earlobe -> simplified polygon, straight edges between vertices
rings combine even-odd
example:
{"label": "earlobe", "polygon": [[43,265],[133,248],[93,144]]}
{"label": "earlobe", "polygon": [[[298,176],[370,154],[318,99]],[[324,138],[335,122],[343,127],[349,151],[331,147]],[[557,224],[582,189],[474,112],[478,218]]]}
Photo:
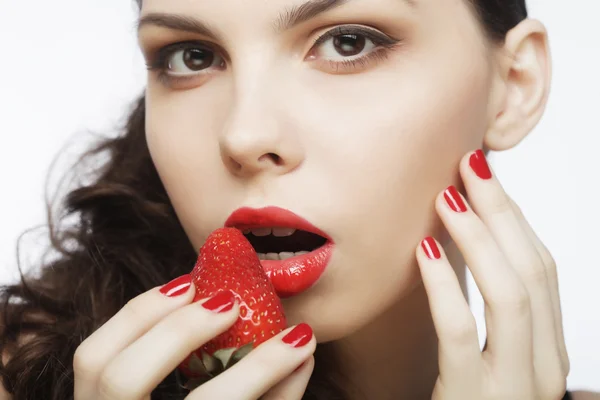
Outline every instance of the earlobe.
{"label": "earlobe", "polygon": [[488,131],[485,136],[484,144],[492,150],[499,151],[510,149],[522,141],[532,130],[542,117],[548,100],[551,78],[551,63],[546,30],[542,23],[536,20],[529,19],[522,22],[507,34],[505,44],[497,49],[498,71],[493,90],[494,99],[491,103],[492,113]]}

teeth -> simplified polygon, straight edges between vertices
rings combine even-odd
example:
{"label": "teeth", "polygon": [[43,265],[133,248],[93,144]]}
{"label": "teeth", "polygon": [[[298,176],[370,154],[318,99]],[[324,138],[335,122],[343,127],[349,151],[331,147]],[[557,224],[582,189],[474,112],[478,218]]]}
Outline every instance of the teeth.
{"label": "teeth", "polygon": [[257,228],[251,230],[252,234],[258,237],[266,236],[271,235],[272,231],[272,229],[270,228]]}
{"label": "teeth", "polygon": [[282,252],[278,254],[279,259],[282,260],[283,260],[294,257],[295,255],[295,253],[291,252]]}
{"label": "teeth", "polygon": [[308,251],[302,251],[300,252],[292,252],[270,253],[257,253],[259,259],[262,260],[285,260],[293,257],[305,255],[309,253]]}
{"label": "teeth", "polygon": [[275,227],[277,228],[261,228],[247,229],[243,230],[243,234],[247,235],[251,233],[255,236],[262,237],[270,235],[274,235],[276,237],[288,237],[292,235],[297,231],[293,228],[281,228]]}
{"label": "teeth", "polygon": [[272,234],[276,237],[287,237],[293,235],[296,231],[296,229],[292,228],[273,228],[272,230]]}

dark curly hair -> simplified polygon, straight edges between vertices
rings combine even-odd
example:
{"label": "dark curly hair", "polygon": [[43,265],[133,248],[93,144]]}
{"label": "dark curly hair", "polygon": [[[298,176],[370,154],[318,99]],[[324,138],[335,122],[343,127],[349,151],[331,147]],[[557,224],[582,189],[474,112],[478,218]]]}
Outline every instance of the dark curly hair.
{"label": "dark curly hair", "polygon": [[[79,344],[110,318],[132,298],[177,276],[187,273],[197,257],[179,222],[151,159],[145,137],[145,103],[143,95],[134,105],[127,122],[119,136],[102,140],[81,159],[101,166],[86,172],[81,165],[73,170],[84,184],[68,193],[58,214],[48,213],[51,248],[55,255],[35,274],[22,274],[20,283],[1,287],[0,353],[3,357],[0,367],[4,388],[16,399],[64,400],[73,398],[73,354]],[[468,0],[491,42],[503,42],[507,32],[528,16],[524,0]],[[327,400],[347,398],[348,383],[336,371],[336,362],[326,344],[320,344],[315,354],[316,366],[304,398]],[[182,399],[187,392],[179,388],[174,372],[153,392],[152,399]]]}

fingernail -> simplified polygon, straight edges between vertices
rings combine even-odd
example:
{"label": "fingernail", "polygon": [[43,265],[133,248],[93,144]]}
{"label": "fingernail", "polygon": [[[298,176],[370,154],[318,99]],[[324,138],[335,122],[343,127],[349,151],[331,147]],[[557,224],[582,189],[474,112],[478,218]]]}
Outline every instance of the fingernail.
{"label": "fingernail", "polygon": [[221,313],[226,312],[232,309],[235,303],[235,297],[231,291],[227,290],[228,291],[222,291],[215,295],[201,305],[206,309],[207,309],[216,313]]}
{"label": "fingernail", "polygon": [[458,213],[462,213],[467,211],[467,208],[460,195],[457,189],[453,186],[449,186],[444,193],[444,197],[447,203],[452,210]]}
{"label": "fingernail", "polygon": [[309,325],[305,323],[302,323],[297,326],[285,336],[282,339],[283,342],[295,348],[301,347],[309,343],[313,335],[313,331]]}
{"label": "fingernail", "polygon": [[488,180],[492,178],[492,174],[485,156],[484,152],[481,150],[476,150],[470,157],[469,163],[471,168],[480,179]]}
{"label": "fingernail", "polygon": [[175,279],[166,284],[161,287],[160,292],[168,297],[174,297],[179,296],[186,293],[191,284],[191,277],[188,273]]}
{"label": "fingernail", "polygon": [[421,245],[428,258],[432,260],[436,260],[441,258],[441,254],[436,242],[433,237],[426,237],[421,243]]}

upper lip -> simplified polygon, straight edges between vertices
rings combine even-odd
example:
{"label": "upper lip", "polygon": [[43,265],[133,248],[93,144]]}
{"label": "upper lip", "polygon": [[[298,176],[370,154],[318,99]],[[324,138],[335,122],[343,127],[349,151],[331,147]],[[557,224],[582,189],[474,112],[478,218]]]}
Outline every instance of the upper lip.
{"label": "upper lip", "polygon": [[255,208],[246,207],[238,209],[231,214],[225,223],[225,227],[234,227],[241,230],[248,229],[270,227],[292,228],[316,234],[325,238],[331,242],[331,237],[305,219],[290,211],[279,207],[269,206],[271,207]]}

